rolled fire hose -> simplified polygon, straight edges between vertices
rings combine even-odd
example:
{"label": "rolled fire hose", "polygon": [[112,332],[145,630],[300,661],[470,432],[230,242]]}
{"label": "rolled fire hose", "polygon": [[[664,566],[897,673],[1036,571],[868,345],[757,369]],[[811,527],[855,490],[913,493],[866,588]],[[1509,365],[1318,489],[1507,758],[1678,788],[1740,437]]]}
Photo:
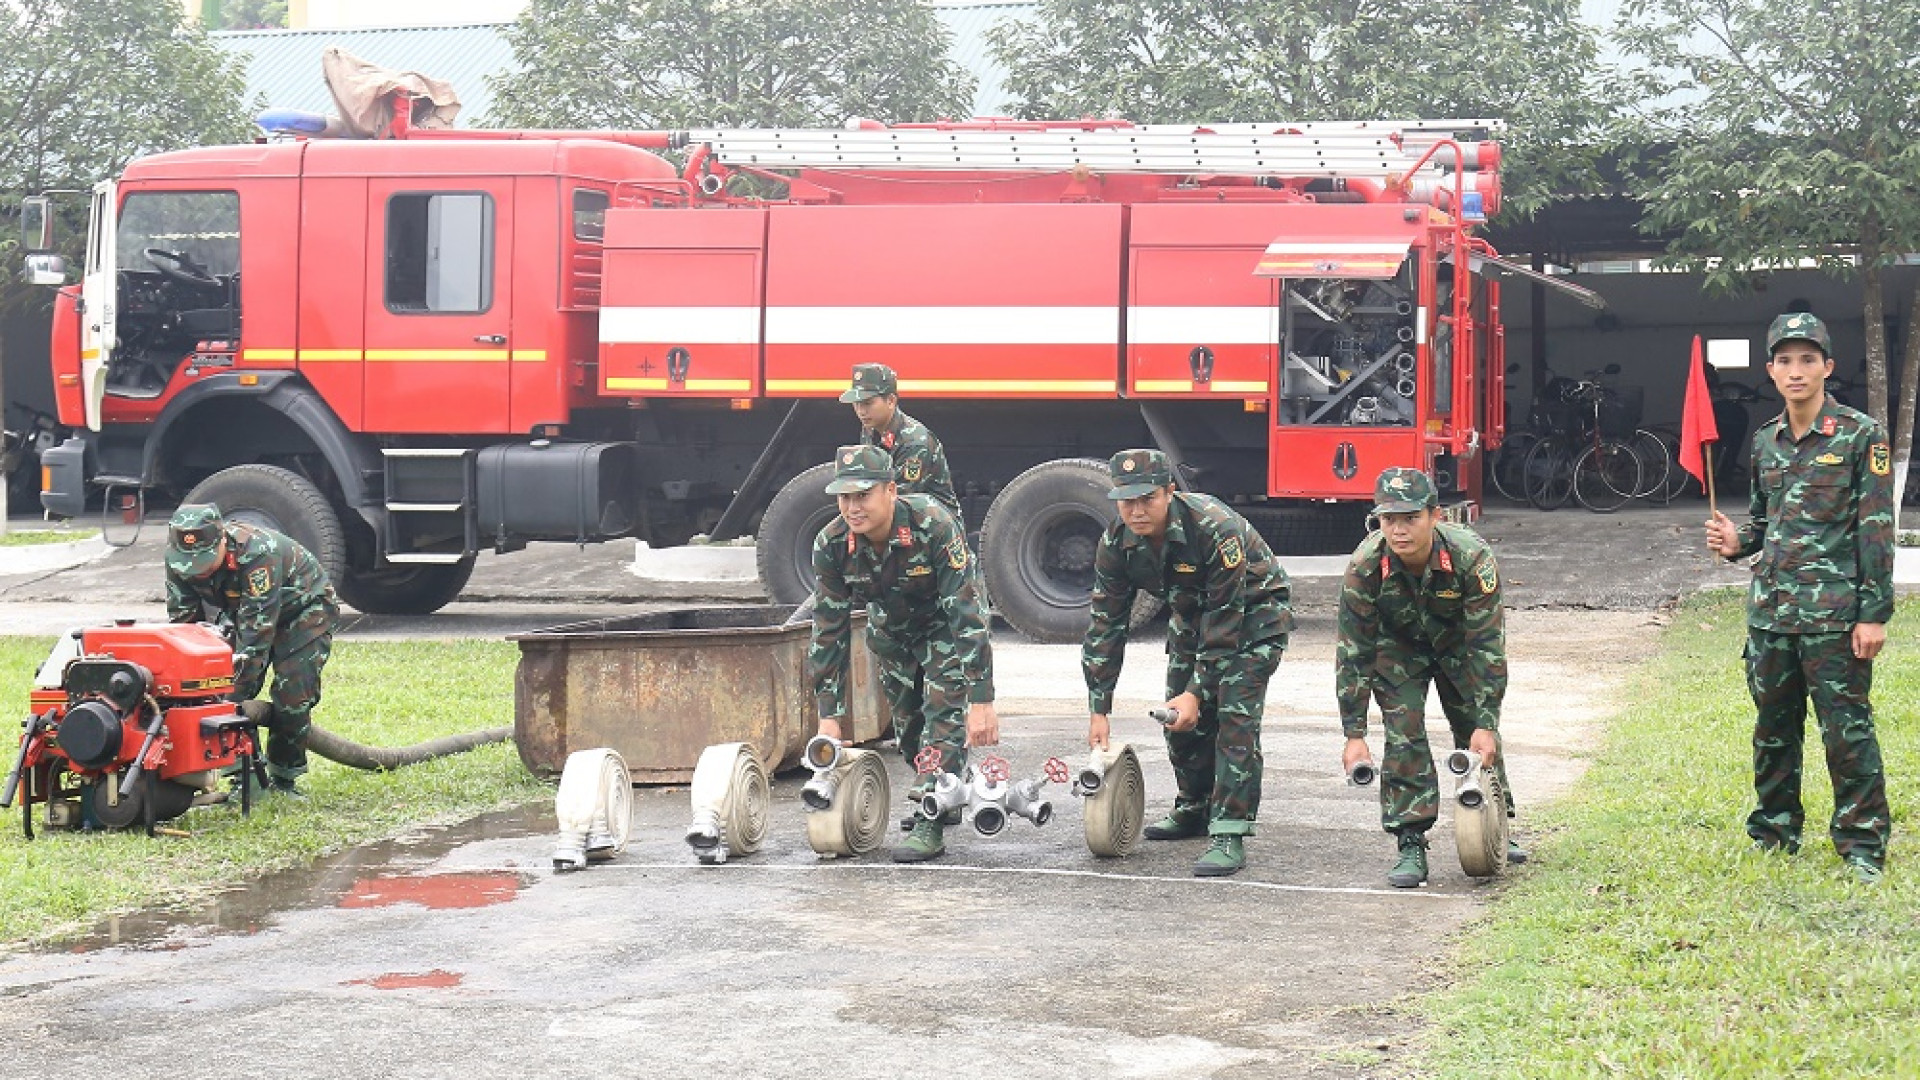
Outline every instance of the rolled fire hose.
{"label": "rolled fire hose", "polygon": [[1508,835],[1505,802],[1496,771],[1483,767],[1478,756],[1464,750],[1455,750],[1447,757],[1446,766],[1457,778],[1455,797],[1454,828],[1458,853],[1463,872],[1472,878],[1492,877],[1505,865]]}
{"label": "rolled fire hose", "polygon": [[[1083,812],[1086,843],[1091,853],[1101,857],[1121,857],[1130,854],[1141,838],[1145,815],[1145,786],[1144,773],[1137,754],[1129,743],[1117,747],[1094,750],[1092,762],[1075,785],[1075,791],[1085,793]],[[1088,773],[1097,771],[1099,775],[1097,787],[1087,793]]]}
{"label": "rolled fire hose", "polygon": [[581,870],[591,861],[606,861],[623,851],[630,839],[632,824],[632,780],[624,759],[610,747],[574,751],[565,762],[554,803],[560,836],[553,857],[555,871]]}
{"label": "rolled fire hose", "polygon": [[748,743],[726,743],[707,747],[698,758],[690,788],[693,818],[685,838],[703,864],[722,865],[729,857],[756,853],[765,838],[771,790],[766,769]]}
{"label": "rolled fire hose", "polygon": [[841,748],[832,772],[833,792],[830,805],[817,809],[810,807],[806,817],[807,840],[812,850],[823,856],[862,855],[879,848],[888,828],[892,795],[890,778],[880,753],[856,748]]}

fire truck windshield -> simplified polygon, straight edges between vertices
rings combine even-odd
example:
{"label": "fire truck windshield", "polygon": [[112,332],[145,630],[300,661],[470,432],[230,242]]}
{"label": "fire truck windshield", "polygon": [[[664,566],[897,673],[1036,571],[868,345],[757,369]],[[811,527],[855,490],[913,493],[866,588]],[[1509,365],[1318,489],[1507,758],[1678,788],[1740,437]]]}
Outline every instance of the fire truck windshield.
{"label": "fire truck windshield", "polygon": [[151,248],[185,257],[191,266],[214,278],[230,277],[240,269],[239,196],[233,192],[137,192],[129,195],[120,210],[116,240],[118,269],[150,273],[156,266],[145,253]]}

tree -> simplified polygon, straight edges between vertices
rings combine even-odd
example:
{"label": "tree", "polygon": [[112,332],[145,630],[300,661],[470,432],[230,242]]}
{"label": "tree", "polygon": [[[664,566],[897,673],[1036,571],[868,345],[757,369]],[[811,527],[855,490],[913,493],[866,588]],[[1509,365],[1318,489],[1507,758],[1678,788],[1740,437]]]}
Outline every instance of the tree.
{"label": "tree", "polygon": [[203,21],[209,30],[229,30],[275,28],[286,28],[288,19],[288,3],[284,0],[203,0]]}
{"label": "tree", "polygon": [[[251,131],[242,107],[243,69],[210,45],[201,29],[185,24],[178,0],[26,0],[0,5],[0,129],[9,134],[0,144],[0,204],[16,209],[22,195],[53,190],[84,192],[140,154],[206,143],[245,140]],[[49,291],[19,284],[17,273],[0,273],[0,311],[50,304]],[[72,195],[62,207],[66,253],[74,259],[84,237],[85,208],[81,197]],[[0,265],[19,266],[18,237],[0,232]],[[0,528],[4,528],[4,502],[0,500]]]}
{"label": "tree", "polygon": [[742,126],[838,126],[855,115],[896,123],[965,115],[971,110],[972,79],[946,56],[948,37],[925,3],[909,0],[535,0],[507,34],[521,70],[494,81],[496,121],[504,126],[658,128]]}
{"label": "tree", "polygon": [[1595,82],[1598,31],[1579,20],[1576,0],[1517,0],[1503,5],[1441,4],[1408,0],[1040,0],[1032,22],[1006,21],[989,33],[993,53],[1008,68],[1013,112],[1029,118],[1117,116],[1148,123],[1349,120],[1420,117],[1502,119],[1509,123],[1504,180],[1514,209],[1526,213],[1554,195],[1595,188],[1594,167],[1604,149],[1598,137],[1611,113]]}
{"label": "tree", "polygon": [[[1889,389],[1883,270],[1920,247],[1920,124],[1920,23],[1912,0],[1846,0],[1814,6],[1780,0],[1631,0],[1622,9],[1616,35],[1644,63],[1629,73],[1631,88],[1650,103],[1632,118],[1638,143],[1666,148],[1649,159],[1646,228],[1678,230],[1666,261],[1704,274],[1708,287],[1722,291],[1745,290],[1754,271],[1815,261],[1824,271],[1861,280],[1870,414],[1887,424]],[[1893,466],[1897,497],[1904,493],[1920,374],[1920,335],[1911,323],[1920,312],[1920,284],[1910,299]]]}

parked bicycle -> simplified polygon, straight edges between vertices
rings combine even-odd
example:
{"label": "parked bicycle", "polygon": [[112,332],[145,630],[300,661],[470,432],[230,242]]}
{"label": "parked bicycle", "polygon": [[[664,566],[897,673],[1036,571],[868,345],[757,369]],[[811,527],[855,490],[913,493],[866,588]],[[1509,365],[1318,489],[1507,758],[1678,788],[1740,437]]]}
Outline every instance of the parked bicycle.
{"label": "parked bicycle", "polygon": [[[1600,384],[1599,377],[1618,373],[1618,364],[1578,380],[1558,380],[1556,409],[1549,408],[1550,429],[1529,449],[1521,465],[1523,491],[1529,503],[1541,510],[1553,510],[1572,500],[1593,512],[1610,513],[1642,493],[1645,471],[1632,442],[1640,413],[1639,387],[1624,392]],[[1659,479],[1665,484],[1665,469]]]}

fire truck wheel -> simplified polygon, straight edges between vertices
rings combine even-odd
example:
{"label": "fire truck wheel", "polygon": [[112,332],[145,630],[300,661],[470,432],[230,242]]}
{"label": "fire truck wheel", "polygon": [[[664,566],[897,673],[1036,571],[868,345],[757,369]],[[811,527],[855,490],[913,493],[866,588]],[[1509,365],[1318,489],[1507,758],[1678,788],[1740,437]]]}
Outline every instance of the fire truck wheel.
{"label": "fire truck wheel", "polygon": [[786,606],[799,604],[811,596],[814,578],[811,562],[812,545],[820,530],[838,514],[836,500],[824,490],[832,475],[832,463],[824,463],[805,470],[787,483],[773,498],[762,516],[756,539],[756,556],[759,575],[771,603]]}
{"label": "fire truck wheel", "polygon": [[344,581],[346,566],[346,542],[338,516],[318,487],[299,475],[273,465],[249,464],[228,468],[209,476],[193,488],[183,501],[189,503],[213,503],[227,520],[263,526],[288,535],[314,555],[333,583]]}
{"label": "fire truck wheel", "polygon": [[1106,493],[1111,486],[1106,463],[1091,459],[1061,459],[1029,468],[1005,486],[988,510],[982,526],[981,559],[995,612],[1020,632],[1039,642],[1080,642],[1088,625],[1095,556],[1103,532],[1118,516]]}
{"label": "fire truck wheel", "polygon": [[431,614],[456,599],[471,578],[475,560],[469,556],[456,563],[397,566],[371,571],[348,570],[336,583],[340,598],[363,614],[418,615]]}

